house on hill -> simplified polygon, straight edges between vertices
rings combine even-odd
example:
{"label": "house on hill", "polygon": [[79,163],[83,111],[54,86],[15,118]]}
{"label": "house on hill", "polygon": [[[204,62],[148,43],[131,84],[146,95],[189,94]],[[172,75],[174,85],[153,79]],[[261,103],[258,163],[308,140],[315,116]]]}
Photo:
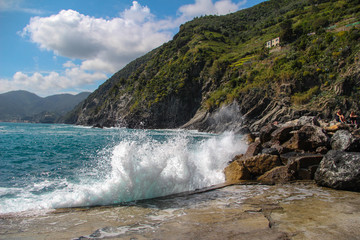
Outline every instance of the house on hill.
{"label": "house on hill", "polygon": [[265,46],[268,48],[273,48],[271,47],[279,46],[280,44],[280,37],[276,37],[278,38],[275,38],[271,40],[266,42]]}

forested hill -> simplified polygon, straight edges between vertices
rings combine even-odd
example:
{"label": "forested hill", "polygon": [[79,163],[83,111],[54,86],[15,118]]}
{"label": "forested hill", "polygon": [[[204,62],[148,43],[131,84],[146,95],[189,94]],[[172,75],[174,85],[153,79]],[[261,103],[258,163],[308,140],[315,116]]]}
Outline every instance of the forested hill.
{"label": "forested hill", "polygon": [[25,91],[12,91],[6,93],[0,94],[0,121],[15,122],[37,122],[52,123],[60,121],[62,120],[60,118],[89,96],[90,92],[84,92],[76,95],[66,94],[62,94],[54,95],[43,98],[36,95],[36,94]]}
{"label": "forested hill", "polygon": [[[319,0],[270,0],[248,9],[224,16],[208,16],[197,18],[181,26],[179,32],[172,40],[131,63],[115,74],[86,99],[81,106],[73,111],[67,122],[86,125],[139,127],[150,128],[174,128],[184,126],[201,130],[222,131],[216,125],[225,124],[230,127],[248,126],[251,130],[255,130],[264,123],[272,121],[284,121],[306,114],[316,114],[324,118],[331,118],[335,109],[341,108],[345,111],[359,110],[360,86],[360,0],[339,1]],[[266,47],[267,41],[280,37],[280,46]]]}

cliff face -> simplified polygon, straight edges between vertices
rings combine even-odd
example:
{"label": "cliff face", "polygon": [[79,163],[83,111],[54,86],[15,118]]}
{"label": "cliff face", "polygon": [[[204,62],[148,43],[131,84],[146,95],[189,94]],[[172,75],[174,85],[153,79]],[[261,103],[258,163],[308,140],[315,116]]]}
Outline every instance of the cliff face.
{"label": "cliff face", "polygon": [[[264,2],[252,8],[224,16],[209,16],[198,18],[181,26],[178,34],[169,42],[134,61],[114,75],[85,100],[68,118],[67,122],[85,125],[110,126],[122,126],[134,128],[172,128],[183,127],[208,131],[222,131],[228,129],[244,131],[244,126],[256,132],[262,124],[273,121],[285,121],[307,114],[315,114],[325,118],[332,118],[334,111],[341,107],[344,111],[359,110],[360,84],[360,24],[356,24],[360,17],[360,0],[347,1],[305,0],[280,0]],[[280,36],[280,45],[269,48],[265,47],[266,42]]]}

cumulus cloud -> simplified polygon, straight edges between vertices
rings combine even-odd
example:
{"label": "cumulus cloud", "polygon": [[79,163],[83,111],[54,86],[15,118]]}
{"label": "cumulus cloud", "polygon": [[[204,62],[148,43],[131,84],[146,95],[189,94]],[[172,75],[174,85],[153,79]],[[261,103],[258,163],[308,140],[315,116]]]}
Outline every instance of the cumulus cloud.
{"label": "cumulus cloud", "polygon": [[190,18],[196,17],[197,16],[213,14],[218,15],[222,15],[230,13],[236,11],[243,5],[248,1],[244,0],[237,3],[234,3],[230,0],[221,0],[214,2],[211,0],[195,0],[195,4],[191,4],[185,5],[179,8],[179,11],[183,17]]}
{"label": "cumulus cloud", "polygon": [[31,74],[27,74],[20,72],[16,72],[13,76],[11,80],[5,79],[0,79],[0,92],[4,92],[21,89],[36,93],[43,96],[47,96],[51,94],[64,92],[68,89],[77,88],[81,86],[92,84],[97,81],[106,79],[106,74],[98,72],[93,73],[87,72],[83,70],[79,66],[69,61],[63,65],[65,69],[64,73],[60,74],[57,72],[42,73],[36,72]]}
{"label": "cumulus cloud", "polygon": [[[0,79],[0,91],[18,89],[22,89],[39,92],[38,88],[43,92],[65,89],[93,83],[100,80],[105,80],[109,75],[114,73],[123,67],[132,60],[144,54],[171,39],[174,30],[181,24],[197,16],[212,14],[225,14],[238,10],[246,1],[234,3],[230,0],[221,0],[213,2],[212,0],[195,0],[194,4],[185,5],[179,8],[179,14],[176,18],[158,19],[151,12],[147,6],[143,6],[136,1],[132,1],[132,6],[122,12],[116,17],[110,19],[98,18],[82,14],[73,10],[63,10],[56,14],[46,17],[34,16],[20,34],[32,42],[38,45],[40,49],[53,52],[55,57],[60,56],[74,60],[78,58],[81,62],[78,66],[71,61],[65,62],[63,72],[36,73],[28,74],[20,72],[15,73],[12,80]],[[5,6],[6,1],[0,0],[0,6]]]}
{"label": "cumulus cloud", "polygon": [[0,12],[3,11],[12,11],[23,12],[31,14],[36,14],[40,15],[45,13],[44,11],[37,9],[30,8],[26,8],[22,7],[23,1],[24,0],[0,0]]}
{"label": "cumulus cloud", "polygon": [[54,52],[54,54],[70,58],[83,60],[83,68],[89,70],[98,70],[109,73],[113,73],[118,70],[130,61],[140,56],[167,41],[171,39],[171,33],[158,28],[157,24],[154,20],[149,8],[141,6],[138,2],[134,1],[130,9],[125,10],[119,17],[108,20],[85,15],[73,10],[62,10],[58,14],[47,17],[36,17],[32,18],[29,24],[23,30],[23,36],[29,36],[30,40],[38,45],[42,49]]}

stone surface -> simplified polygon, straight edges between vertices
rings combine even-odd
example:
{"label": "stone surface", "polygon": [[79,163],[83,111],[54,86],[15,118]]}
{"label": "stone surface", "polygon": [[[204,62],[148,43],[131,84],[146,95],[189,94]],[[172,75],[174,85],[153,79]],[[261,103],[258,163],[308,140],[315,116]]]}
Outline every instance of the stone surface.
{"label": "stone surface", "polygon": [[352,152],[353,151],[359,152],[360,150],[360,139],[355,137],[347,130],[339,130],[332,136],[331,141],[331,145],[332,149],[337,150]]}
{"label": "stone surface", "polygon": [[273,132],[279,127],[271,123],[269,124],[268,124],[261,128],[260,131],[259,136],[261,143],[263,143],[267,142],[271,140],[271,136],[272,132]]}
{"label": "stone surface", "polygon": [[330,132],[335,132],[339,130],[345,130],[343,129],[348,130],[349,128],[349,126],[345,124],[341,123],[338,123],[331,126],[327,127],[324,128],[325,131]]}
{"label": "stone surface", "polygon": [[296,183],[270,186],[256,185],[236,185],[198,194],[154,200],[126,205],[121,205],[75,209],[59,209],[52,213],[42,214],[25,214],[1,216],[0,221],[0,239],[125,239],[194,239],[275,240],[302,240],[306,239],[327,240],[359,239],[360,233],[360,192],[338,191],[310,184]]}
{"label": "stone surface", "polygon": [[302,150],[308,152],[316,152],[316,150],[320,147],[324,147],[329,148],[330,144],[330,139],[328,135],[324,132],[322,128],[314,125],[304,125],[297,131],[296,131],[288,142],[284,144],[284,147],[294,150]]}
{"label": "stone surface", "polygon": [[258,178],[257,180],[262,183],[268,184],[285,183],[294,180],[295,178],[293,175],[293,173],[289,168],[288,166],[278,166],[280,167],[276,167],[267,172]]}
{"label": "stone surface", "polygon": [[301,126],[305,125],[309,125],[320,126],[320,124],[316,117],[312,116],[303,116],[298,119],[297,125],[301,125]]}
{"label": "stone surface", "polygon": [[315,180],[317,184],[328,187],[336,189],[356,191],[360,191],[360,153],[331,150],[324,157],[319,166],[315,174]]}
{"label": "stone surface", "polygon": [[289,165],[293,166],[292,168],[297,171],[298,170],[302,168],[307,168],[314,165],[319,165],[322,159],[323,159],[323,155],[302,155],[304,156],[299,156],[295,158],[289,162]]}
{"label": "stone surface", "polygon": [[224,171],[226,183],[236,183],[242,180],[246,180],[250,179],[251,176],[249,171],[244,166],[241,162],[235,160],[226,167]]}
{"label": "stone surface", "polygon": [[247,150],[245,154],[244,153],[244,157],[251,157],[256,155],[260,153],[262,149],[262,147],[260,141],[256,141],[254,142],[249,145]]}
{"label": "stone surface", "polygon": [[247,157],[240,155],[236,158],[234,160],[231,164],[226,167],[224,171],[226,180],[226,182],[231,183],[235,183],[241,180],[251,180],[255,179],[259,176],[263,175],[266,172],[274,168],[274,167],[281,166],[282,162],[280,161],[280,157],[276,155],[263,154],[251,157]]}
{"label": "stone surface", "polygon": [[280,160],[279,156],[266,154],[262,154],[249,158],[247,158],[240,160],[245,167],[250,173],[252,177],[252,178],[257,177],[262,175],[266,172],[277,166],[281,166],[282,164]]}
{"label": "stone surface", "polygon": [[282,144],[290,139],[290,138],[294,135],[290,133],[292,132],[299,129],[299,127],[293,124],[289,124],[289,125],[281,127],[277,129],[273,132],[271,134],[272,139],[271,140],[272,142]]}
{"label": "stone surface", "polygon": [[274,148],[265,148],[263,149],[262,149],[261,153],[263,154],[278,155],[279,155],[279,153],[278,149]]}

